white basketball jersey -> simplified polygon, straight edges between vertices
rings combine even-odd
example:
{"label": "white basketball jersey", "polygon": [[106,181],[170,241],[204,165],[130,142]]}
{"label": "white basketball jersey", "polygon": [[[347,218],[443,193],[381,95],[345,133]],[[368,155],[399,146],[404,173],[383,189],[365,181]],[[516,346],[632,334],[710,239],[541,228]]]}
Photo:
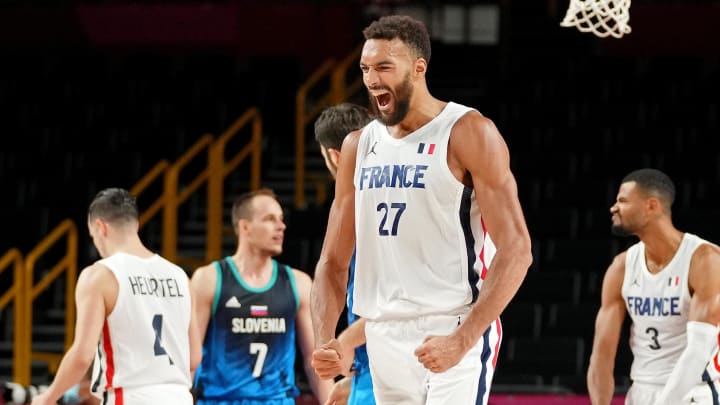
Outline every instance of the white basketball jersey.
{"label": "white basketball jersey", "polygon": [[447,164],[448,141],[455,122],[472,109],[450,102],[437,117],[412,133],[400,139],[392,138],[384,124],[376,120],[367,125],[360,136],[355,167],[355,209],[357,250],[354,295],[354,313],[371,320],[400,319],[458,311],[474,302],[484,274],[496,250],[485,231],[475,196],[475,191],[466,187],[454,177]]}
{"label": "white basketball jersey", "polygon": [[[630,376],[633,381],[654,384],[665,384],[677,361],[686,346],[686,329],[691,299],[688,283],[689,268],[693,253],[701,244],[709,242],[686,232],[677,251],[666,267],[656,274],[650,273],[647,268],[644,243],[640,242],[630,247],[627,252],[624,282],[622,288],[622,295],[632,322],[630,338],[630,345],[634,357]],[[698,385],[702,380],[702,375],[697,375]]]}
{"label": "white basketball jersey", "polygon": [[110,390],[116,399],[122,390],[152,385],[181,385],[189,388],[191,384],[190,373],[189,330],[191,311],[191,300],[187,275],[181,268],[157,255],[145,259],[125,253],[118,253],[98,262],[109,268],[115,276],[119,285],[117,303],[105,322],[95,358],[91,388],[95,394]]}

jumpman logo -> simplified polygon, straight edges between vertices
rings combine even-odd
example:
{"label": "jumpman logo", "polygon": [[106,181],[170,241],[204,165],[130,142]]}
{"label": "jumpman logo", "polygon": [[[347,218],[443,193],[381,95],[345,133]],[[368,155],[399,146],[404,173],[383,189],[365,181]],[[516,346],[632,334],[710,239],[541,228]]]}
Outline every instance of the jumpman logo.
{"label": "jumpman logo", "polygon": [[636,277],[633,281],[634,282],[630,285],[633,286],[637,285],[638,287],[640,286],[638,281]]}
{"label": "jumpman logo", "polygon": [[366,155],[366,157],[370,155],[370,154],[374,154],[377,155],[376,151],[375,153],[375,148],[378,142],[379,141],[375,141],[370,149],[370,150]]}

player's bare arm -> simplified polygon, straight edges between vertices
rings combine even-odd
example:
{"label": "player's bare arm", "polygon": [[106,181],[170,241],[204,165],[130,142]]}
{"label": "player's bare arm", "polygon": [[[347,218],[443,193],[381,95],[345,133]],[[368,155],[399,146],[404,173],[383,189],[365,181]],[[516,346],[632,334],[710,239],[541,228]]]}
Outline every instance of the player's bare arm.
{"label": "player's bare arm", "polygon": [[353,374],[351,368],[354,360],[355,350],[356,348],[366,343],[365,330],[366,319],[362,318],[359,318],[346,328],[337,338],[340,343],[340,346],[343,350],[341,362],[341,369],[337,371],[342,375],[349,376]]}
{"label": "player's bare arm", "polygon": [[692,298],[688,320],[707,323],[714,326],[720,324],[720,247],[710,244],[703,244],[697,248],[692,258],[688,275]]}
{"label": "player's bare arm", "polygon": [[509,152],[505,143],[492,121],[475,112],[470,112],[456,123],[450,136],[448,156],[448,165],[458,179],[473,187],[484,222],[498,249],[485,279],[476,302],[464,323],[437,348],[437,353],[429,356],[424,350],[425,343],[417,354],[425,366],[434,365],[433,372],[440,372],[457,364],[465,353],[477,342],[492,322],[496,320],[518,290],[532,261],[530,239],[518,197],[516,183],[510,168]]}
{"label": "player's bare arm", "polygon": [[338,320],[344,307],[347,289],[348,268],[351,260],[355,242],[354,194],[355,188],[353,182],[357,148],[360,131],[355,131],[347,136],[343,143],[336,181],[335,197],[331,207],[326,234],[318,263],[316,268],[311,297],[311,310],[315,341],[315,346],[319,348],[333,341]]}
{"label": "player's bare arm", "polygon": [[192,290],[190,286],[191,290],[190,294],[191,298],[191,312],[190,323],[188,332],[190,349],[190,371],[191,379],[194,380],[195,372],[202,359],[202,344],[203,338],[197,325],[196,314],[196,299],[193,295]]}
{"label": "player's bare arm", "polygon": [[201,345],[204,340],[208,324],[211,316],[212,308],[217,282],[217,274],[214,264],[209,264],[196,269],[193,273],[190,280],[190,284],[193,312],[191,318],[191,325],[194,325],[196,333],[195,338],[198,339]]}
{"label": "player's bare arm", "polygon": [[338,381],[334,384],[327,401],[322,405],[346,405],[348,401],[351,392],[352,384],[352,377],[344,377]]}
{"label": "player's bare arm", "polygon": [[688,283],[692,297],[688,316],[687,335],[687,345],[674,367],[668,380],[659,397],[657,404],[672,404],[679,403],[686,394],[698,383],[707,363],[711,358],[717,346],[718,330],[717,326],[720,321],[720,247],[709,244],[702,244],[693,254],[688,275]]}
{"label": "player's bare arm", "polygon": [[62,359],[53,382],[45,393],[33,399],[33,405],[55,404],[58,399],[69,389],[81,380],[92,363],[97,346],[100,339],[104,322],[114,306],[117,298],[118,285],[116,279],[106,267],[96,263],[81,272],[77,282],[75,298],[76,306],[76,317],[75,335],[73,343]]}
{"label": "player's bare arm", "polygon": [[617,255],[606,272],[603,280],[601,298],[601,306],[596,317],[594,338],[587,376],[587,382],[590,398],[593,405],[608,405],[612,400],[615,388],[614,375],[614,368],[616,355],[622,327],[626,314],[626,307],[622,295],[622,288],[625,272],[625,262],[626,252]]}
{"label": "player's bare arm", "polygon": [[312,286],[312,281],[308,274],[296,269],[292,269],[293,273],[295,279],[299,297],[299,306],[296,319],[296,327],[299,344],[303,357],[303,362],[304,370],[314,393],[320,404],[325,403],[332,389],[333,381],[329,380],[321,380],[315,373],[311,364],[314,342],[312,324],[310,312],[310,293]]}

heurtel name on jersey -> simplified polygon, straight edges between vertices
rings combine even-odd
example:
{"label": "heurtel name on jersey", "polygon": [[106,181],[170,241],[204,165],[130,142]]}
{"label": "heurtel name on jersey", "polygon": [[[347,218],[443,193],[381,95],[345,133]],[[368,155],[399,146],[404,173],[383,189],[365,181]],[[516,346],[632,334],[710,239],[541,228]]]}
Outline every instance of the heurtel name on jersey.
{"label": "heurtel name on jersey", "polygon": [[286,333],[286,322],[284,317],[267,317],[268,313],[267,305],[251,305],[250,312],[251,317],[234,317],[231,321],[231,331],[236,334],[282,334]]}
{"label": "heurtel name on jersey", "polygon": [[396,165],[370,166],[361,168],[359,186],[360,190],[378,188],[425,188],[424,177],[429,165]]}
{"label": "heurtel name on jersey", "polygon": [[628,296],[626,301],[628,310],[631,315],[660,317],[679,316],[681,315],[680,308],[680,297],[676,296],[672,297],[650,297]]}
{"label": "heurtel name on jersey", "polygon": [[156,278],[140,276],[128,276],[131,289],[133,295],[150,295],[160,297],[184,297],[179,287],[177,280],[173,278]]}

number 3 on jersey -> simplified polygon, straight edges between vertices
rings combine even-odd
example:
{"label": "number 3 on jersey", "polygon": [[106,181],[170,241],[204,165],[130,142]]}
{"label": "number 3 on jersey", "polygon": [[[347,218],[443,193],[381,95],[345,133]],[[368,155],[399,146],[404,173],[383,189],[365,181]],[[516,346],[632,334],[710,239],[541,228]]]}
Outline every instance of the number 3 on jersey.
{"label": "number 3 on jersey", "polygon": [[[406,208],[406,203],[392,203],[388,206],[386,202],[382,202],[377,205],[377,211],[383,214],[380,220],[379,229],[379,236],[387,236],[389,235],[394,236],[398,235],[398,227],[401,215],[402,215]],[[392,223],[391,229],[387,230],[389,215]]]}

